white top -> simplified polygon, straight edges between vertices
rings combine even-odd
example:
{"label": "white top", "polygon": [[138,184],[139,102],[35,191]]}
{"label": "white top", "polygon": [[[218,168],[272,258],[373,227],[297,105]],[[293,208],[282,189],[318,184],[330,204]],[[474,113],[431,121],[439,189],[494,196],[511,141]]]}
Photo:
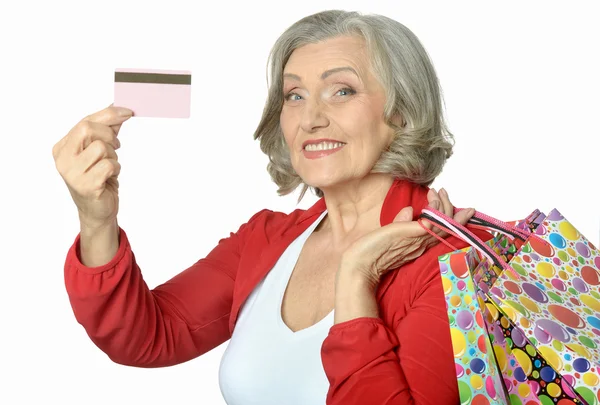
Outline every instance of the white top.
{"label": "white top", "polygon": [[302,248],[306,240],[326,214],[326,210],[308,229],[289,245],[272,269],[251,293],[241,309],[231,338],[221,361],[219,373],[219,382],[222,395],[228,405],[325,405],[329,383],[323,368],[320,354],[322,343],[333,325],[334,310],[313,326],[294,332],[283,322],[281,315],[281,306],[285,290]]}

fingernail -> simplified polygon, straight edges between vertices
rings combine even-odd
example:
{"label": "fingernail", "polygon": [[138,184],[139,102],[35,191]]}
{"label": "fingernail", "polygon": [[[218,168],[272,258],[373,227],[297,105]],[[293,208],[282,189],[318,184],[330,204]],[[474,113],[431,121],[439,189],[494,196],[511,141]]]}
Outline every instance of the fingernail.
{"label": "fingernail", "polygon": [[441,188],[439,192],[441,194],[444,196],[448,195],[447,194],[446,190],[443,188]]}

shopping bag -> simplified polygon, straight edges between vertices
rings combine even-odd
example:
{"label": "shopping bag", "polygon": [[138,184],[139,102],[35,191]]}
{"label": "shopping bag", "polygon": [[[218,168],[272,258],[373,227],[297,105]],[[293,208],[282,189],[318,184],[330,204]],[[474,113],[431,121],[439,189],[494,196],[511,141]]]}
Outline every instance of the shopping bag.
{"label": "shopping bag", "polygon": [[[479,290],[477,292],[478,297],[484,308],[484,320],[493,348],[498,367],[503,377],[504,386],[510,404],[523,404],[532,405],[541,403],[536,394],[537,390],[533,389],[535,383],[525,375],[516,355],[512,350],[514,342],[523,341],[519,328],[513,328],[507,318],[497,310],[486,294],[499,275],[498,269],[488,260],[483,260],[483,256],[479,256],[482,260],[474,272],[474,281],[478,283]],[[513,237],[509,234],[503,233],[495,237],[491,245],[493,250],[505,261],[510,261],[526,240],[523,238]],[[522,229],[534,230],[545,216],[537,210],[517,226]],[[565,398],[573,399],[575,404],[579,402],[573,393],[567,388]],[[502,228],[495,227],[497,231],[502,232]],[[531,357],[529,361],[536,361]],[[492,231],[494,226],[490,224]]]}
{"label": "shopping bag", "polygon": [[[483,320],[492,317],[484,299],[478,298],[478,288],[475,281],[476,275],[489,270],[486,265],[472,248],[468,247],[439,257],[441,275],[447,306],[461,404],[505,404],[509,403],[538,404],[528,386],[517,387],[515,371],[518,367],[516,360],[508,348],[499,325],[495,326]],[[509,257],[516,252],[515,238],[505,232],[488,243],[493,250],[504,257]],[[527,226],[537,217],[537,210],[522,223]],[[504,353],[502,357],[497,359],[496,352]],[[500,322],[496,312],[495,321]],[[469,223],[475,224],[475,217]],[[485,224],[487,230],[490,224]]]}
{"label": "shopping bag", "polygon": [[[553,381],[557,374],[563,374],[568,383],[588,404],[598,404],[600,382],[600,252],[563,217],[558,210],[552,210],[536,231],[537,237],[531,237],[509,263],[515,272],[506,271],[502,273],[490,291],[490,296],[496,304],[506,308],[505,313],[515,324],[519,324],[527,339],[532,342],[550,367],[540,367],[538,383],[547,383],[539,389],[546,392],[550,399],[560,397],[561,387]],[[534,373],[535,363],[524,362],[526,367]]]}
{"label": "shopping bag", "polygon": [[[478,292],[478,296],[484,303],[484,322],[487,328],[493,347],[498,366],[504,378],[504,385],[511,404],[525,404],[529,405],[549,403],[548,399],[540,389],[539,383],[536,379],[539,375],[529,372],[529,364],[537,364],[546,380],[551,373],[545,360],[539,356],[533,346],[528,346],[521,329],[514,326],[504,314],[513,308],[502,306],[503,311],[498,311],[495,305],[484,292],[489,283],[493,284],[497,278],[496,272],[490,269],[496,268],[487,260],[483,260],[476,271],[491,274],[490,279],[484,284],[479,283],[482,288]],[[562,388],[560,393],[550,386],[550,392],[560,394],[561,400],[563,404],[583,403],[580,395],[576,394],[563,376],[557,373],[554,377],[553,383]],[[501,244],[506,247],[499,253],[501,257],[510,259],[520,251],[513,246],[519,244],[518,239],[512,245]],[[521,317],[519,326],[524,327],[529,326],[529,321]]]}
{"label": "shopping bag", "polygon": [[599,320],[600,316],[600,252],[573,227],[557,210],[553,210],[536,229],[536,234],[531,235],[508,263],[502,261],[499,255],[464,227],[436,210],[426,209],[422,217],[449,232],[464,239],[480,252],[488,267],[494,269],[488,275],[498,274],[488,292],[481,291],[479,296],[496,319],[489,318],[490,337],[502,334],[510,351],[495,350],[498,364],[502,365],[502,358],[515,357],[520,369],[515,369],[513,376],[528,385],[519,384],[525,394],[528,388],[537,398],[539,403],[582,403],[594,404],[598,402],[600,346]]}
{"label": "shopping bag", "polygon": [[492,405],[507,405],[507,397],[503,384],[503,379],[496,361],[486,327],[484,323],[484,305],[478,301],[476,289],[470,272],[475,269],[478,260],[471,246],[439,257],[441,277],[447,306],[451,337],[461,405],[476,403],[488,403]]}

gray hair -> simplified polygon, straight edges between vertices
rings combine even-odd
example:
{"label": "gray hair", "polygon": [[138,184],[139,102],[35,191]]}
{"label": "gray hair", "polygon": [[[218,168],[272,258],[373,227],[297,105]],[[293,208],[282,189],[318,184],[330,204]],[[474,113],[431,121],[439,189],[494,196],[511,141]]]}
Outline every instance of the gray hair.
{"label": "gray hair", "polygon": [[[441,172],[446,161],[452,154],[455,136],[447,130],[442,109],[442,93],[434,67],[426,51],[415,34],[402,24],[388,17],[336,10],[329,10],[305,17],[292,25],[278,38],[269,55],[267,78],[270,82],[267,99],[261,120],[254,134],[254,139],[260,139],[260,148],[270,159],[267,169],[272,179],[280,187],[277,191],[280,196],[293,192],[300,184],[304,184],[298,203],[309,187],[293,169],[289,152],[280,125],[280,115],[283,104],[283,70],[293,51],[300,47],[340,36],[353,35],[364,39],[369,53],[374,74],[386,91],[386,103],[384,107],[384,120],[395,130],[395,137],[389,148],[383,151],[370,173],[385,173],[419,184],[429,186]],[[399,113],[404,121],[402,126],[395,125],[391,119]],[[319,198],[323,196],[322,190],[309,186]]]}

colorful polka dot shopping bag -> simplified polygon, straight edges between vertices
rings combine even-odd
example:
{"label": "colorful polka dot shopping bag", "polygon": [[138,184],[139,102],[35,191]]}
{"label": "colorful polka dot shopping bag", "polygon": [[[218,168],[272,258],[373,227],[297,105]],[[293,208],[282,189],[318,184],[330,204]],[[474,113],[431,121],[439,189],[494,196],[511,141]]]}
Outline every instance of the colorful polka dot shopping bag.
{"label": "colorful polka dot shopping bag", "polygon": [[[474,249],[468,248],[440,257],[440,265],[447,302],[461,401],[465,404],[495,403],[560,405],[579,404],[598,405],[600,396],[600,251],[555,209],[546,216],[540,213],[518,228],[478,213],[472,222],[500,232],[492,241],[484,243],[467,229],[438,211],[427,208],[421,218],[468,242]],[[525,229],[536,229],[533,234]]]}
{"label": "colorful polka dot shopping bag", "polygon": [[[489,277],[486,273],[492,270],[476,251],[470,247],[439,257],[442,282],[447,304],[461,404],[535,404],[539,403],[528,389],[529,385],[521,377],[515,357],[507,346],[507,340],[497,338],[496,334],[501,330],[500,319],[496,315],[496,322],[491,321],[490,307],[481,299],[482,293],[478,286],[484,287]],[[507,235],[502,235],[487,243],[498,253],[506,257],[515,252],[519,243]],[[506,354],[503,358],[494,355],[501,351]],[[532,224],[536,214],[530,215]],[[492,273],[495,278],[498,274]]]}
{"label": "colorful polka dot shopping bag", "polygon": [[470,247],[444,255],[439,258],[442,283],[448,309],[448,313],[461,405],[474,404],[490,404],[494,405],[507,404],[508,396],[504,387],[501,373],[493,353],[493,348],[488,337],[482,309],[484,306],[478,302],[477,293],[470,271],[476,268],[477,259],[475,251]]}

